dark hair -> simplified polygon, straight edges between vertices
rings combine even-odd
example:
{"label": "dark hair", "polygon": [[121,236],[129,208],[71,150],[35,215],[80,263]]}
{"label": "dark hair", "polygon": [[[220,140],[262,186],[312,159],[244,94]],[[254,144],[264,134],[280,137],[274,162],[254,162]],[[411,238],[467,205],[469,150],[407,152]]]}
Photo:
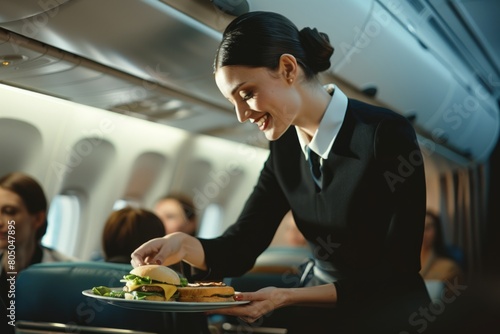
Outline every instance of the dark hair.
{"label": "dark hair", "polygon": [[434,226],[435,236],[434,235],[433,249],[435,254],[439,256],[446,257],[451,257],[448,251],[445,243],[443,231],[442,224],[440,217],[435,213],[431,211],[427,211],[425,216],[431,219]]}
{"label": "dark hair", "polygon": [[[34,214],[40,212],[47,212],[47,200],[44,192],[41,186],[35,179],[28,175],[20,172],[12,172],[0,178],[0,187],[17,194],[23,201],[29,213]],[[36,232],[36,240],[40,241],[46,232],[48,224],[46,217],[45,221]]]}
{"label": "dark hair", "polygon": [[196,210],[192,199],[189,197],[183,194],[179,193],[170,193],[160,198],[157,202],[158,203],[164,200],[171,199],[175,200],[180,203],[186,216],[188,220],[196,220],[197,216],[196,214]]}
{"label": "dark hair", "polygon": [[305,28],[299,31],[295,24],[285,17],[277,13],[256,11],[247,13],[237,17],[226,28],[215,58],[214,71],[221,67],[231,65],[237,65],[255,67],[265,67],[273,70],[277,69],[281,55],[290,54],[294,56],[304,72],[307,79],[312,79],[317,73],[327,70],[330,66],[330,58],[334,51],[327,35],[310,28]]}
{"label": "dark hair", "polygon": [[162,222],[154,213],[144,209],[138,208],[128,207],[112,212],[108,218],[105,224],[102,237],[102,241],[103,249],[106,261],[121,262],[129,263],[131,253],[142,244],[151,239],[164,236],[166,234],[164,226]]}

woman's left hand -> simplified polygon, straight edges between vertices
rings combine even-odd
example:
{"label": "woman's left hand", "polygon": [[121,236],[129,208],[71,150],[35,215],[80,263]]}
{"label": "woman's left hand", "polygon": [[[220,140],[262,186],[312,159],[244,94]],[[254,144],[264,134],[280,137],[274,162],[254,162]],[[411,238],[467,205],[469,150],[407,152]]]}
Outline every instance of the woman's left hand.
{"label": "woman's left hand", "polygon": [[236,301],[250,301],[250,304],[238,305],[233,307],[214,310],[206,312],[206,314],[224,314],[238,317],[248,323],[253,323],[266,314],[286,305],[286,292],[288,289],[277,288],[273,287],[267,287],[254,292],[250,292],[238,293],[234,296]]}

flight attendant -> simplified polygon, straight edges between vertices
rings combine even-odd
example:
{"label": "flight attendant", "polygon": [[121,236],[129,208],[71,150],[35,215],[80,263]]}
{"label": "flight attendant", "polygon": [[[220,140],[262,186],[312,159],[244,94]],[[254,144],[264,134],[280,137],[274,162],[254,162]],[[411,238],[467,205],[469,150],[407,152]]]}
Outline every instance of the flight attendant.
{"label": "flight attendant", "polygon": [[311,280],[304,287],[286,288],[269,287],[255,292],[242,293],[237,299],[252,301],[247,305],[214,311],[237,316],[250,324],[277,308],[301,304],[322,304],[323,308],[304,308],[290,323],[289,333],[397,333],[415,330],[412,320],[420,307],[429,305],[428,296],[420,274],[420,250],[424,225],[426,194],[423,161],[413,127],[404,117],[392,111],[350,99],[335,85],[322,86],[317,73],[327,70],[334,50],[327,35],[310,28],[298,29],[291,21],[279,14],[268,12],[250,12],[234,19],[225,30],[214,63],[215,80],[221,92],[234,106],[239,122],[252,122],[270,141],[270,153],[256,185],[236,223],[229,227],[222,236],[214,239],[199,239],[184,233],[175,233],[145,243],[132,254],[132,264],[159,263],[167,265],[183,260],[207,272],[206,279],[243,275],[252,267],[257,257],[268,247],[283,216],[291,209],[298,227],[313,248],[315,257]]}

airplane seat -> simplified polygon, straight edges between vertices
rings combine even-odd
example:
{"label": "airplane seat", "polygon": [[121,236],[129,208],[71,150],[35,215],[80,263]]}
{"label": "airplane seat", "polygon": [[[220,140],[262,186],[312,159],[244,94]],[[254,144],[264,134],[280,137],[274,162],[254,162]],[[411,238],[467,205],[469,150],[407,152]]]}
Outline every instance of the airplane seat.
{"label": "airplane seat", "polygon": [[430,280],[430,279],[424,281],[428,293],[431,300],[431,301],[440,300],[442,297],[445,291],[446,287],[444,282],[440,280]]}
{"label": "airplane seat", "polygon": [[466,269],[466,264],[464,251],[460,247],[453,245],[446,245],[446,250],[449,255],[453,260],[457,262],[457,263],[464,272]]}
{"label": "airplane seat", "polygon": [[272,246],[265,250],[257,259],[254,267],[251,271],[256,272],[284,272],[297,269],[301,265],[313,257],[312,251],[309,247],[289,246]]}
{"label": "airplane seat", "polygon": [[56,263],[42,263],[33,265],[20,272],[16,281],[16,321],[22,321],[48,323],[59,323],[68,325],[112,328],[159,333],[171,332],[173,324],[171,313],[141,311],[123,308],[108,304],[100,300],[85,296],[81,292],[95,286],[122,287],[120,279],[132,269],[131,265],[101,262],[58,262]]}

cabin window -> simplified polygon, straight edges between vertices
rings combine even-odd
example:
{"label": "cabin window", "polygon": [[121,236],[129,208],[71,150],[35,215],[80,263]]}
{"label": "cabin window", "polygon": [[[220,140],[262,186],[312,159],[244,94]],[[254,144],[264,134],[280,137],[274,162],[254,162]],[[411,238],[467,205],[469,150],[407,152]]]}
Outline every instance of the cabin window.
{"label": "cabin window", "polygon": [[29,170],[39,162],[43,151],[42,146],[42,136],[40,131],[34,126],[24,121],[0,117],[0,152],[2,152],[2,157],[0,167],[0,176],[10,172],[20,170]]}
{"label": "cabin window", "polygon": [[210,203],[205,209],[201,219],[197,236],[201,238],[214,238],[220,236],[222,232],[223,213],[220,205],[215,203]]}
{"label": "cabin window", "polygon": [[134,163],[132,171],[122,200],[126,202],[126,205],[135,206],[140,204],[151,189],[156,185],[161,174],[164,170],[167,163],[166,157],[156,152],[145,152],[138,157]]}
{"label": "cabin window", "polygon": [[54,197],[51,203],[48,214],[48,227],[46,233],[42,239],[42,244],[46,246],[57,250],[69,256],[75,256],[75,250],[77,231],[79,230],[80,218],[80,199],[75,195],[61,194]]}
{"label": "cabin window", "polygon": [[124,208],[127,207],[132,207],[137,208],[141,207],[141,203],[140,202],[136,200],[126,199],[119,199],[115,201],[113,205],[113,211],[119,210]]}

